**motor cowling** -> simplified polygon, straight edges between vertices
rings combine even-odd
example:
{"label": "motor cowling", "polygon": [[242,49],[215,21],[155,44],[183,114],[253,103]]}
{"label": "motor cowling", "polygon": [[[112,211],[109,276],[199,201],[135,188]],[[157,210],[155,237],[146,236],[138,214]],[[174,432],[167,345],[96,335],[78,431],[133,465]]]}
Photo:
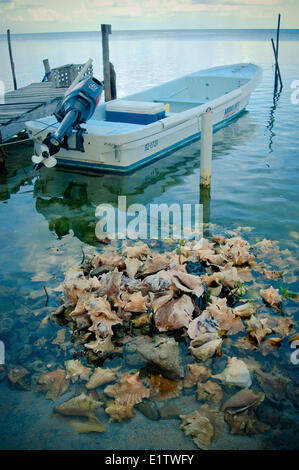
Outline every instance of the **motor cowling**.
{"label": "motor cowling", "polygon": [[80,125],[87,122],[92,116],[98,104],[103,88],[103,84],[97,78],[92,77],[79,82],[76,86],[66,92],[62,101],[54,114],[57,120],[60,124],[56,131],[48,134],[42,143],[41,148],[41,155],[34,155],[31,160],[38,165],[42,163],[49,167],[55,166],[57,162],[53,155],[58,153],[66,138],[70,136],[73,131],[80,132]]}

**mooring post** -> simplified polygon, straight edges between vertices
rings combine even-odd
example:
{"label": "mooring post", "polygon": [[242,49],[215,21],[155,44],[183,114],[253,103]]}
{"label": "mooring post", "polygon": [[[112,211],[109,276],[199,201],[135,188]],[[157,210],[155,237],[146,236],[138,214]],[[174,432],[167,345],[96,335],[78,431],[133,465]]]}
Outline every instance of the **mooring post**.
{"label": "mooring post", "polygon": [[10,59],[12,73],[13,79],[14,89],[17,90],[17,84],[15,72],[15,67],[14,65],[12,52],[11,43],[10,31],[8,28],[7,33],[7,35],[8,47]]}
{"label": "mooring post", "polygon": [[[271,38],[271,41],[274,54],[275,59],[275,63],[277,70],[277,75],[279,79],[280,83],[280,91],[283,87],[283,85],[280,70],[280,69],[277,58],[275,45],[274,42],[273,38]],[[276,77],[275,80],[274,89],[274,93],[275,95],[277,91],[277,87],[278,83],[276,83]]]}
{"label": "mooring post", "polygon": [[45,75],[44,80],[47,81],[51,81],[51,69],[49,64],[49,60],[48,59],[44,59],[43,62],[45,73]]}
{"label": "mooring post", "polygon": [[110,61],[110,78],[111,96],[111,100],[117,99],[117,95],[116,80],[116,75],[114,67],[112,63]]}
{"label": "mooring post", "polygon": [[[274,86],[275,92],[276,92],[278,84],[278,60],[279,44],[280,26],[281,14],[279,14],[278,17],[277,33],[276,38],[276,42],[275,55],[276,59],[275,68],[275,81]],[[281,84],[282,86],[282,83]]]}
{"label": "mooring post", "polygon": [[201,115],[201,136],[200,171],[200,187],[210,187],[211,181],[211,174],[212,152],[213,130],[213,114],[211,108],[209,108]]}
{"label": "mooring post", "polygon": [[110,101],[111,99],[111,85],[110,72],[109,49],[109,34],[111,34],[111,25],[107,24],[102,24],[101,26],[102,38],[102,42],[103,64],[104,86],[105,97],[105,101]]}

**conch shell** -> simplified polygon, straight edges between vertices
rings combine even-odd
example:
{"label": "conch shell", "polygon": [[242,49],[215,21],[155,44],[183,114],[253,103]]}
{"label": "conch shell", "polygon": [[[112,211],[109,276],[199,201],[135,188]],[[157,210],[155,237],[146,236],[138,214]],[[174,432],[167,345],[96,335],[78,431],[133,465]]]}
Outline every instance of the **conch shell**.
{"label": "conch shell", "polygon": [[166,304],[161,307],[156,311],[155,318],[156,327],[161,331],[173,330],[188,326],[192,318],[192,314],[194,310],[194,306],[192,301],[189,296],[184,294],[181,298],[172,300]]}
{"label": "conch shell", "polygon": [[182,389],[182,382],[180,379],[172,380],[165,377],[161,374],[155,375],[151,373],[150,379],[151,385],[154,390],[153,394],[153,398],[158,401],[167,400],[178,397],[181,393]]}
{"label": "conch shell", "polygon": [[174,258],[173,254],[168,253],[164,253],[162,254],[157,254],[155,255],[151,258],[147,258],[142,270],[142,275],[145,276],[156,273],[167,268],[172,264],[174,263]]}
{"label": "conch shell", "polygon": [[145,313],[147,310],[146,301],[146,297],[143,297],[141,292],[139,291],[130,295],[129,300],[124,308],[125,312],[126,311],[137,313]]}
{"label": "conch shell", "polygon": [[127,246],[125,246],[123,250],[123,254],[129,258],[137,258],[141,259],[147,256],[151,255],[151,252],[148,246],[149,245],[143,244],[139,245],[136,245],[131,247]]}
{"label": "conch shell", "polygon": [[110,422],[121,422],[128,419],[132,418],[136,413],[136,412],[133,405],[131,404],[122,404],[117,400],[116,400],[112,402],[108,402],[108,403],[105,409],[106,413],[110,415],[109,423]]}
{"label": "conch shell", "polygon": [[36,386],[36,391],[42,391],[46,392],[46,398],[54,401],[61,395],[66,392],[69,386],[69,381],[66,377],[66,372],[62,369],[58,369],[51,372],[41,374],[37,381]]}
{"label": "conch shell", "polygon": [[233,313],[238,316],[242,318],[245,317],[249,317],[252,315],[256,314],[257,310],[253,302],[247,302],[233,309]]}
{"label": "conch shell", "polygon": [[86,388],[90,390],[94,389],[104,384],[115,381],[117,377],[117,373],[115,372],[119,369],[106,369],[98,367],[97,367],[95,371],[90,378],[87,384],[86,383]]}
{"label": "conch shell", "polygon": [[189,348],[192,354],[195,358],[199,360],[204,361],[209,358],[214,356],[215,354],[220,352],[222,340],[217,333],[205,333],[190,342]]}
{"label": "conch shell", "polygon": [[199,382],[197,386],[197,397],[199,401],[211,401],[219,404],[219,406],[222,399],[223,395],[221,386],[220,386],[216,383],[210,380],[206,381],[208,382],[203,383]]}
{"label": "conch shell", "polygon": [[218,374],[212,376],[212,378],[220,380],[223,383],[231,385],[235,385],[241,387],[250,387],[252,383],[251,377],[248,369],[246,364],[241,360],[237,359],[236,357],[228,358],[228,366],[224,369],[222,373]]}
{"label": "conch shell", "polygon": [[117,384],[108,386],[104,389],[104,393],[111,397],[115,398],[121,404],[129,404],[133,405],[141,402],[145,398],[150,398],[150,390],[145,387],[139,378],[139,372],[135,373],[137,374],[132,375],[128,373],[122,376]]}
{"label": "conch shell", "polygon": [[256,373],[257,378],[260,385],[269,400],[275,403],[279,403],[281,401],[285,399],[286,393],[286,387],[291,380],[288,378],[281,375],[276,371],[269,373],[264,372],[261,370],[257,370]]}
{"label": "conch shell", "polygon": [[143,263],[139,260],[136,258],[127,258],[125,261],[127,274],[130,278],[134,279],[138,271],[141,267]]}
{"label": "conch shell", "polygon": [[62,298],[64,302],[65,307],[74,306],[76,305],[79,296],[83,293],[90,288],[91,281],[85,278],[83,270],[76,268],[72,268],[65,273],[65,279],[63,285],[63,291]]}
{"label": "conch shell", "polygon": [[145,341],[137,346],[137,351],[148,365],[156,370],[161,371],[164,376],[171,379],[180,378],[184,378],[184,369],[181,360],[178,344],[173,338],[163,337],[159,337],[149,341]]}
{"label": "conch shell", "polygon": [[225,244],[221,246],[220,250],[222,255],[231,261],[232,261],[235,266],[239,266],[247,263],[253,257],[249,252],[250,246],[247,241],[239,237],[234,237],[227,240]]}
{"label": "conch shell", "polygon": [[260,290],[260,293],[265,302],[272,307],[277,307],[281,304],[282,300],[282,298],[279,294],[279,290],[278,289],[274,289],[271,285],[268,289]]}
{"label": "conch shell", "polygon": [[87,343],[84,344],[85,348],[93,350],[96,354],[97,353],[102,357],[104,357],[112,353],[117,353],[121,351],[121,349],[115,346],[112,341],[111,336],[108,336],[104,339],[98,338],[94,341]]}
{"label": "conch shell", "polygon": [[102,403],[94,400],[90,397],[83,393],[75,397],[68,400],[61,404],[54,407],[54,411],[60,414],[68,416],[77,416],[90,417],[94,417],[94,413],[98,406],[102,405]]}
{"label": "conch shell", "polygon": [[220,271],[213,274],[212,276],[215,281],[220,284],[231,289],[235,288],[237,285],[241,280],[238,273],[237,269],[234,267],[230,267],[229,263],[225,268]]}
{"label": "conch shell", "polygon": [[120,266],[122,263],[122,258],[115,252],[107,252],[96,256],[93,263],[95,267],[98,267],[104,265],[116,267]]}
{"label": "conch shell", "polygon": [[69,361],[65,361],[65,365],[67,372],[66,378],[70,378],[73,384],[74,383],[80,378],[82,380],[88,381],[90,375],[93,369],[83,366],[79,360],[67,360]]}
{"label": "conch shell", "polygon": [[30,384],[28,378],[30,374],[30,373],[27,369],[22,366],[16,366],[18,367],[11,368],[8,374],[8,378],[11,384],[15,387],[25,390],[30,390]]}
{"label": "conch shell", "polygon": [[267,322],[267,318],[261,319],[256,318],[253,314],[250,319],[247,323],[247,330],[250,337],[256,340],[257,344],[259,345],[264,338],[269,334],[273,331],[272,330],[266,326]]}
{"label": "conch shell", "polygon": [[226,411],[231,414],[235,414],[250,409],[255,409],[264,401],[265,395],[261,392],[255,394],[251,389],[245,388],[231,396],[223,405],[221,410]]}
{"label": "conch shell", "polygon": [[106,428],[105,424],[101,423],[95,416],[85,419],[87,418],[75,418],[67,419],[68,423],[76,430],[78,434],[84,434],[94,432],[104,432]]}
{"label": "conch shell", "polygon": [[224,420],[223,413],[218,410],[217,407],[210,407],[205,404],[195,411],[186,415],[180,415],[182,422],[181,428],[187,436],[192,436],[193,440],[198,447],[203,450],[207,450],[211,449],[212,442],[217,440],[223,432],[224,426]]}
{"label": "conch shell", "polygon": [[187,371],[185,380],[184,381],[184,388],[190,388],[192,387],[199,382],[205,381],[206,380],[211,377],[211,372],[205,366],[196,364],[189,364],[187,367]]}

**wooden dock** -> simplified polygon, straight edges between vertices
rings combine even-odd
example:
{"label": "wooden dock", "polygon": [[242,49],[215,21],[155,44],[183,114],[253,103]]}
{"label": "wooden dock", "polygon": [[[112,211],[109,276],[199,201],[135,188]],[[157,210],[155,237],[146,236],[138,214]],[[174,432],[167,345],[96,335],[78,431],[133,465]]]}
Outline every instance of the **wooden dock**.
{"label": "wooden dock", "polygon": [[68,88],[56,88],[54,82],[42,82],[40,83],[33,83],[25,87],[6,93],[5,96],[4,103],[0,105],[0,142],[2,142],[25,129],[25,121],[39,119],[51,115],[55,110],[58,102]]}

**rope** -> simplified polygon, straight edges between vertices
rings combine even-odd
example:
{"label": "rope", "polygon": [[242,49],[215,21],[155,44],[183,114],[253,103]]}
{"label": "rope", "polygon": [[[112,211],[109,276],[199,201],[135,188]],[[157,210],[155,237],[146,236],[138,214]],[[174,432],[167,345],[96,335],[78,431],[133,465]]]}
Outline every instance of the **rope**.
{"label": "rope", "polygon": [[[29,137],[25,139],[15,141],[6,143],[2,143],[0,146],[2,147],[11,145],[16,144],[17,144],[31,140],[32,140],[39,134],[45,130],[50,127],[53,127],[53,124],[49,124],[44,128],[39,131],[31,137]],[[39,122],[41,121],[36,121]]]}

